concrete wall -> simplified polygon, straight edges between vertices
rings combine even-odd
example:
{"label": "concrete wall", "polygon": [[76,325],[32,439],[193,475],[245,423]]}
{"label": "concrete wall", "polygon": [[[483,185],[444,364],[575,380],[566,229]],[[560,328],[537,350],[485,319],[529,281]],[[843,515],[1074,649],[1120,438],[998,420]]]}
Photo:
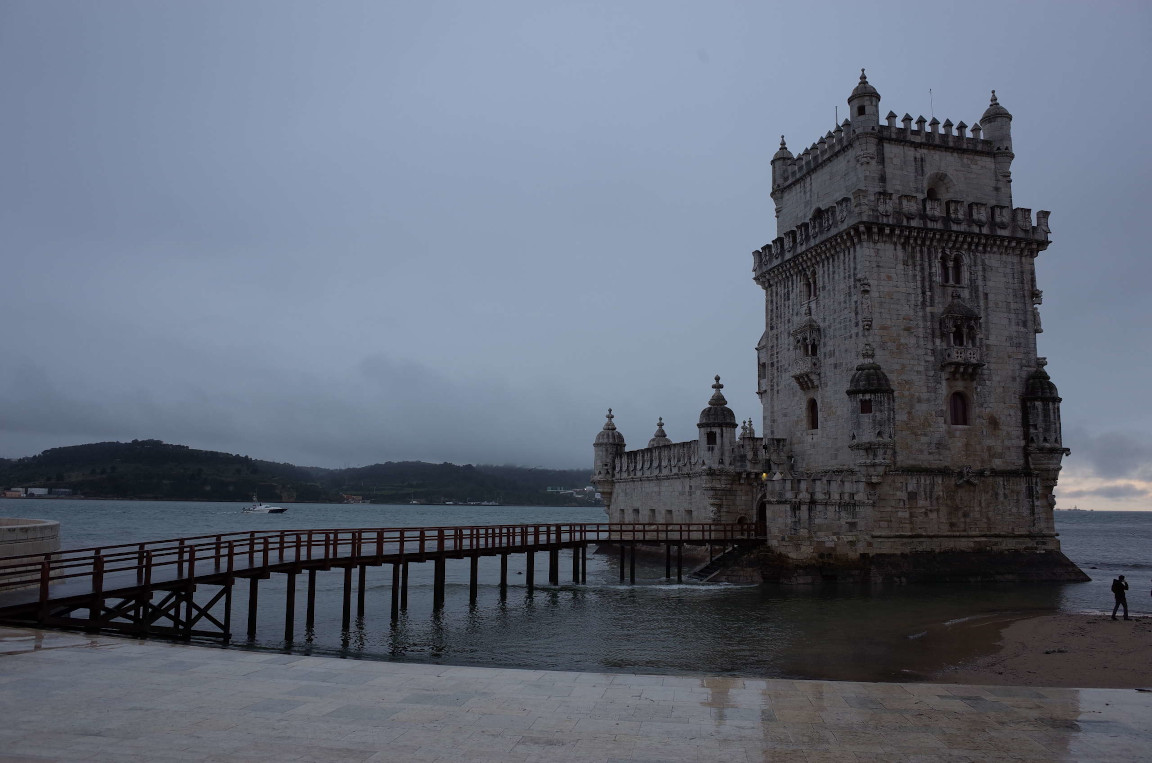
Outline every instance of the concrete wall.
{"label": "concrete wall", "polygon": [[23,581],[38,581],[39,571],[29,571],[14,577],[5,574],[5,567],[15,564],[7,558],[31,554],[46,554],[60,551],[60,528],[59,521],[17,518],[0,518],[0,581],[9,582],[14,580]]}

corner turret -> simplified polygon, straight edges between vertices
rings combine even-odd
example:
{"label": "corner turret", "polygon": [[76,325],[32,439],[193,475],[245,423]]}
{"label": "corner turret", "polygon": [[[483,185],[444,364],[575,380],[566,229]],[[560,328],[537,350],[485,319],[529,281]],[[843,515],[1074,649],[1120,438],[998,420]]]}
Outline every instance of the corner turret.
{"label": "corner turret", "polygon": [[614,486],[615,461],[624,454],[626,447],[624,437],[617,429],[613,422],[614,415],[609,407],[604,426],[594,440],[594,471],[591,481],[594,486],[600,492],[605,504],[606,512],[611,508],[611,499]]}
{"label": "corner turret", "polygon": [[785,141],[785,137],[781,134],[780,144],[779,148],[772,158],[771,162],[772,172],[772,183],[773,187],[780,185],[785,181],[786,171],[787,168],[794,158],[793,154],[788,149]]}
{"label": "corner turret", "polygon": [[727,402],[721,391],[724,387],[718,374],[712,387],[715,391],[706,408],[702,410],[697,424],[699,432],[699,452],[706,467],[719,468],[730,466],[735,448],[737,423],[735,415],[727,406]]}
{"label": "corner turret", "polygon": [[879,112],[880,94],[868,81],[864,69],[862,68],[859,82],[848,99],[851,122],[854,128],[861,131],[869,131],[879,126],[880,118]]}

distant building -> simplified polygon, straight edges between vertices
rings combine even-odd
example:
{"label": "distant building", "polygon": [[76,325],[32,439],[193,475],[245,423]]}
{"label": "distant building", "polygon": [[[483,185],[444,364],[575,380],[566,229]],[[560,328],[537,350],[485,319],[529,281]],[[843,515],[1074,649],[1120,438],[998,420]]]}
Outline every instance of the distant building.
{"label": "distant building", "polygon": [[1061,442],[1060,397],[1036,351],[1041,293],[1035,281],[1034,259],[1049,245],[1048,212],[1012,206],[1012,117],[994,95],[978,124],[879,114],[880,96],[863,74],[848,99],[850,118],[795,156],[782,141],[770,165],[778,237],[753,253],[754,278],[765,295],[765,327],[756,348],[761,438],[751,419],[738,424],[716,376],[712,398],[697,419],[698,439],[672,444],[659,421],[648,447],[629,452],[611,414],[595,441],[594,481],[611,520],[625,522],[754,522],[771,550],[799,565],[839,559],[873,571],[919,565],[958,569],[980,557],[987,573],[1019,577],[1071,579],[1083,575],[1060,553],[1053,522],[1054,490],[1066,450]]}

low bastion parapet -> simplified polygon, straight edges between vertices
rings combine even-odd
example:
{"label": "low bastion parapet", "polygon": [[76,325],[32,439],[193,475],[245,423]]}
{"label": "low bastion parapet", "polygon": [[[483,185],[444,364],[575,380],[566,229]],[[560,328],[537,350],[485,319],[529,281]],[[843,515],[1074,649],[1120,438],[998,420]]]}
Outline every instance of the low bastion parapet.
{"label": "low bastion parapet", "polygon": [[[0,517],[0,574],[3,574],[5,567],[14,565],[10,558],[34,554],[50,555],[60,550],[60,523],[52,520]],[[40,578],[36,571],[14,577],[4,576],[5,582],[35,582]],[[28,560],[20,560],[24,565]]]}

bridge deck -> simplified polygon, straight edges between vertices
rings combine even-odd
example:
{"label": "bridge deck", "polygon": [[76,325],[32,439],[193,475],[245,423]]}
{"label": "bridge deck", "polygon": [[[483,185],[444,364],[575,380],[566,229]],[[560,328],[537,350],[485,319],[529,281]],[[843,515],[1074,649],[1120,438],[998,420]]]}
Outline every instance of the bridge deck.
{"label": "bridge deck", "polygon": [[191,590],[200,583],[230,585],[235,578],[265,578],[274,573],[291,573],[305,570],[406,563],[440,559],[537,552],[585,546],[592,543],[699,544],[755,543],[753,527],[740,524],[600,524],[497,525],[397,528],[312,529],[221,534],[80,549],[4,559],[0,571],[0,619],[24,621],[37,610],[91,604],[95,609],[105,597],[126,599],[150,596],[153,591]]}

